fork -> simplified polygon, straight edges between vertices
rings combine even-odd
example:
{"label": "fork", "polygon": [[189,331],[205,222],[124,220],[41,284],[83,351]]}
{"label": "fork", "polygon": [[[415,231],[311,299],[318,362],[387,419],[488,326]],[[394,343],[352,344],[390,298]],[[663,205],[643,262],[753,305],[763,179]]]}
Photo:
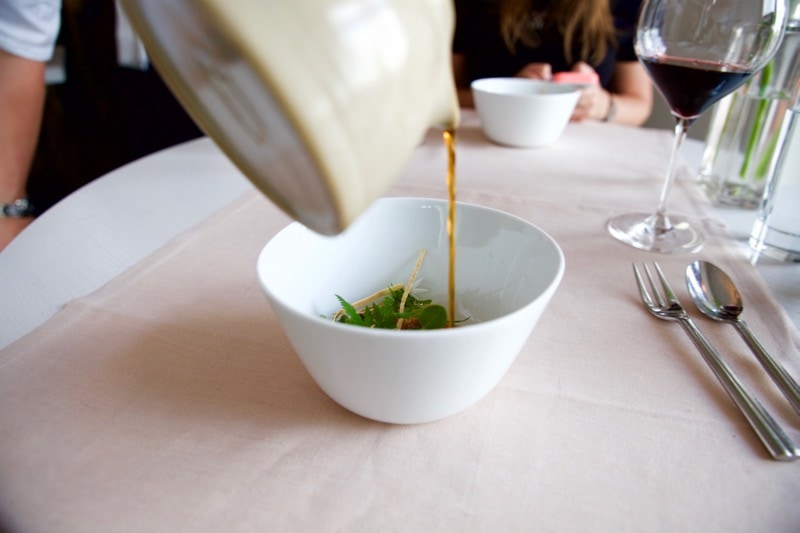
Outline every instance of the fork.
{"label": "fork", "polygon": [[667,281],[657,261],[654,266],[665,296],[660,294],[649,268],[644,264],[644,271],[653,295],[648,290],[636,265],[632,266],[642,300],[649,312],[660,319],[677,321],[687,333],[723,387],[740,410],[762,442],[775,460],[790,461],[800,458],[800,452],[794,443],[762,405],[743,384],[728,365],[719,355],[695,325],[682,306]]}

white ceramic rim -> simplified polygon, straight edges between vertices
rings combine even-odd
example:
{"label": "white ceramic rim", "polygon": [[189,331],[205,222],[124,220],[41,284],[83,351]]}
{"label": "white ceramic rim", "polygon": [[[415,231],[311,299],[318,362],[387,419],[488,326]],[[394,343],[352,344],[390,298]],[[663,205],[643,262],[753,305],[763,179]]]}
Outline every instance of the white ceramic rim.
{"label": "white ceramic rim", "polygon": [[[471,89],[485,94],[494,95],[514,96],[524,98],[547,96],[556,96],[575,93],[580,91],[583,88],[577,84],[569,83],[556,83],[543,80],[537,80],[524,78],[504,77],[480,78],[471,82]],[[545,88],[548,90],[541,92],[536,92],[531,90],[536,88]]]}
{"label": "white ceramic rim", "polygon": [[[300,222],[293,222],[276,234],[264,247],[258,257],[256,264],[257,276],[261,285],[269,300],[279,302],[286,310],[307,320],[319,321],[321,327],[332,328],[350,327],[352,335],[375,336],[397,335],[401,338],[417,335],[421,336],[432,335],[462,335],[465,330],[461,328],[449,328],[430,330],[392,330],[384,329],[376,330],[368,328],[338,324],[329,319],[299,310],[272,291],[260,274],[262,270],[261,265],[272,259],[269,252],[270,244],[281,234],[288,231],[295,231],[298,227],[306,229]],[[541,234],[544,238],[553,248],[558,258],[558,268],[555,275],[537,297],[515,310],[498,317],[465,326],[472,333],[480,333],[483,329],[494,328],[493,323],[498,320],[503,320],[525,312],[530,307],[536,305],[539,300],[552,294],[558,287],[565,271],[565,257],[558,243],[545,231],[527,220],[507,212],[487,206],[457,201],[455,206],[487,211],[507,217],[533,229]],[[395,202],[400,201],[420,204],[424,203],[447,204],[447,200],[419,197],[383,197],[375,202]]]}

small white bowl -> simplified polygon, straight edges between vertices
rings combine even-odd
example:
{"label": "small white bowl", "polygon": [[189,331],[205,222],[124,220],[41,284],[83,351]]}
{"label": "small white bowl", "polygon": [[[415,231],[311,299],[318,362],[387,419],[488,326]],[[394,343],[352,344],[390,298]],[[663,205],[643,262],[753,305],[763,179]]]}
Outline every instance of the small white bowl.
{"label": "small white bowl", "polygon": [[551,144],[557,140],[564,130],[577,103],[580,93],[580,87],[574,84],[564,84],[521,78],[486,78],[473,81],[471,85],[476,109],[480,118],[483,129],[488,138],[499,144],[516,147],[538,147]]}
{"label": "small white bowl", "polygon": [[559,284],[564,270],[564,257],[558,245],[540,229],[519,218],[490,208],[458,203],[456,230],[457,240],[456,281],[457,315],[469,318],[469,324],[441,330],[382,330],[335,323],[329,317],[340,308],[336,294],[352,302],[397,282],[407,283],[422,247],[427,251],[419,277],[419,286],[428,292],[419,295],[447,306],[448,248],[446,231],[447,201],[431,199],[383,198],[374,203],[345,233],[334,237],[324,237],[295,222],[283,229],[265,246],[257,261],[257,274],[268,299],[297,354],[314,380],[330,397],[344,407],[367,418],[390,423],[422,423],[444,418],[473,405],[495,387],[517,356]]}

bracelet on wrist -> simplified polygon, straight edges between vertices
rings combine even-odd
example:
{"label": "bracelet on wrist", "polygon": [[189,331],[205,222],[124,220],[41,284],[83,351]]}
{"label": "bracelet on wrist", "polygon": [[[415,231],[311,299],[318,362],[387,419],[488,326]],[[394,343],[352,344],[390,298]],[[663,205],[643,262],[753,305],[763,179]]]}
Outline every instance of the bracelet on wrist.
{"label": "bracelet on wrist", "polygon": [[606,116],[603,120],[606,122],[612,122],[615,117],[617,112],[617,108],[615,100],[613,96],[609,92],[609,106],[608,111]]}

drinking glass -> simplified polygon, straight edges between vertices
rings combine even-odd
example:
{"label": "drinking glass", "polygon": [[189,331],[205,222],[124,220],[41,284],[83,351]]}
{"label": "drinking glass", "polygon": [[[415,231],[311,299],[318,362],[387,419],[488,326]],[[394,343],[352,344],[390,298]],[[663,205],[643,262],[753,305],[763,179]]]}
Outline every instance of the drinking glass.
{"label": "drinking glass", "polygon": [[608,221],[608,230],[617,239],[636,248],[662,253],[693,252],[702,248],[704,239],[700,231],[683,217],[667,216],[666,207],[675,178],[680,149],[691,124],[716,102],[743,84],[769,61],[777,49],[783,34],[787,17],[786,0],[645,0],[642,5],[635,37],[635,51],[676,120],[673,148],[659,202],[655,212],[620,215]]}

